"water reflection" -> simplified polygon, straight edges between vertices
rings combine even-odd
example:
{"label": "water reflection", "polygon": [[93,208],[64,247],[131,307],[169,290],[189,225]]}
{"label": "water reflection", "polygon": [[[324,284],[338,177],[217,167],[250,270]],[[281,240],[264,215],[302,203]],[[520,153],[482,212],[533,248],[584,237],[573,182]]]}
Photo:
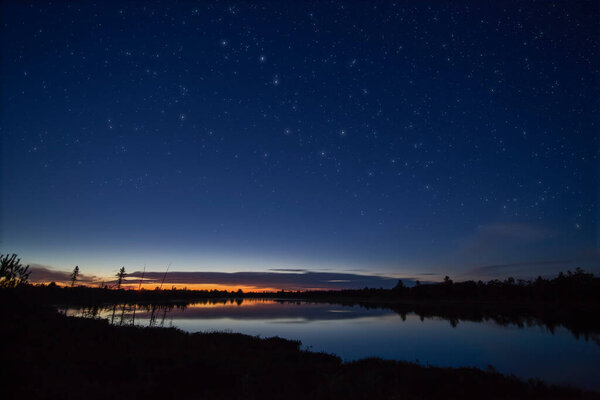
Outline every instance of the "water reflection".
{"label": "water reflection", "polygon": [[157,318],[164,326],[164,319],[168,316],[187,319],[200,318],[270,319],[293,318],[308,321],[320,319],[329,320],[355,318],[366,316],[372,317],[396,313],[405,322],[408,315],[418,315],[421,321],[433,318],[445,320],[455,329],[461,322],[491,322],[503,326],[515,326],[519,328],[542,327],[552,334],[560,327],[566,327],[576,339],[582,338],[586,341],[590,340],[600,346],[600,332],[588,329],[582,329],[574,325],[552,319],[540,319],[527,314],[514,313],[506,314],[495,312],[487,312],[476,309],[445,309],[425,304],[397,305],[388,305],[345,303],[331,303],[300,300],[270,299],[218,298],[198,300],[194,302],[138,304],[127,303],[117,304],[102,307],[98,306],[62,308],[58,311],[74,316],[93,317],[104,318],[119,325],[135,324],[136,314],[143,320],[148,320],[149,326],[157,326]]}
{"label": "water reflection", "polygon": [[227,331],[267,337],[276,336],[302,341],[306,349],[337,354],[346,360],[370,357],[415,361],[442,366],[473,366],[486,369],[490,364],[501,372],[528,378],[536,377],[552,383],[568,383],[584,388],[600,390],[596,377],[600,375],[600,341],[597,333],[584,335],[580,340],[562,326],[548,327],[533,319],[527,318],[518,319],[497,317],[471,321],[451,316],[439,316],[395,311],[388,308],[371,308],[337,304],[251,299],[208,299],[191,304],[118,304],[101,307],[66,308],[61,311],[67,315],[107,319],[111,324],[159,327],[176,327],[189,332]]}
{"label": "water reflection", "polygon": [[[165,320],[170,321],[174,319],[203,319],[226,318],[241,320],[284,320],[300,322],[306,322],[322,320],[336,320],[396,314],[392,310],[363,308],[321,303],[309,303],[298,301],[285,301],[250,299],[209,299],[191,304],[180,303],[146,304],[115,304],[103,307],[95,306],[76,308],[61,308],[60,312],[69,316],[107,319],[111,324],[122,325],[135,325],[137,320],[137,325],[148,324],[145,326],[165,326]],[[407,319],[405,314],[402,319]]]}

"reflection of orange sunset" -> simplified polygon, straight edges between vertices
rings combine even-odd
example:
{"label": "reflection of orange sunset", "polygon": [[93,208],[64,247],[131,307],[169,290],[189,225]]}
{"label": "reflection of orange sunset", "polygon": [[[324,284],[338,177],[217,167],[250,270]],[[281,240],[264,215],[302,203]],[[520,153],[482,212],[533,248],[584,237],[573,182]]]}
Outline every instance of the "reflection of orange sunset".
{"label": "reflection of orange sunset", "polygon": [[228,301],[216,301],[199,302],[186,305],[186,310],[203,309],[209,308],[232,307],[252,307],[269,305],[273,304],[277,306],[281,305],[277,302],[270,299],[243,299],[243,301],[237,301],[233,299],[229,299]]}

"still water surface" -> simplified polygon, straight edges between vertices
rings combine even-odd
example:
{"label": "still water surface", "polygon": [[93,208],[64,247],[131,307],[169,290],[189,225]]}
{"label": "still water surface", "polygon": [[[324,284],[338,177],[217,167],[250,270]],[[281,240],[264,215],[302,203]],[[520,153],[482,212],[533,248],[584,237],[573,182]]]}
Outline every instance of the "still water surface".
{"label": "still water surface", "polygon": [[346,361],[369,357],[412,361],[439,366],[472,366],[485,369],[490,365],[505,374],[513,374],[523,378],[538,378],[550,383],[564,383],[587,389],[600,391],[600,343],[598,334],[593,338],[576,338],[567,329],[560,327],[551,332],[545,326],[530,326],[520,327],[513,324],[502,326],[491,321],[483,322],[460,321],[454,326],[447,320],[439,318],[421,318],[414,314],[407,314],[405,318],[391,310],[332,304],[296,302],[281,302],[270,300],[241,300],[224,302],[191,304],[183,308],[153,308],[149,306],[118,306],[95,310],[70,308],[63,311],[70,315],[106,318],[114,324],[133,324],[145,326],[173,326],[189,332],[227,331],[267,337],[276,336],[301,341],[305,349],[336,354]]}

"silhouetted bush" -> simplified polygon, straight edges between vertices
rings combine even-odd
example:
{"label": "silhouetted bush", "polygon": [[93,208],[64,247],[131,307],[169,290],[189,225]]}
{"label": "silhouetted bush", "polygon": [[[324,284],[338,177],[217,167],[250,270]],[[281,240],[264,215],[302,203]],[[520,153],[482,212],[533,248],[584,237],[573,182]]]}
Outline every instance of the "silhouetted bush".
{"label": "silhouetted bush", "polygon": [[26,284],[30,275],[29,266],[24,266],[19,262],[21,261],[16,254],[8,255],[9,254],[4,255],[0,254],[0,288],[12,288]]}

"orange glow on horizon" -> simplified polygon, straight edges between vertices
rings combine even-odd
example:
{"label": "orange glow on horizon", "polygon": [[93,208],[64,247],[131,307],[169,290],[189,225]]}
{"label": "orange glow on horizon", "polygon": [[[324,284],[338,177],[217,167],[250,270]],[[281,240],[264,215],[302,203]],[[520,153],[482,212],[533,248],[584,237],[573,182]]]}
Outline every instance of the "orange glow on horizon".
{"label": "orange glow on horizon", "polygon": [[[216,290],[220,291],[237,292],[240,288],[244,293],[253,292],[265,293],[272,292],[278,292],[282,290],[289,291],[297,291],[298,289],[265,287],[261,287],[242,285],[201,284],[166,283],[162,285],[162,290],[167,290],[176,289],[180,290],[185,289],[190,290],[207,291]],[[121,289],[130,290],[136,290],[140,287],[139,283],[130,281],[121,285]],[[161,286],[155,282],[142,283],[141,290],[154,290]],[[102,281],[88,283],[76,283],[75,286],[96,287],[101,287]],[[63,287],[67,287],[71,286],[71,282],[59,281],[53,281],[58,286]],[[319,290],[333,290],[330,288],[304,288],[299,291]],[[48,285],[52,282],[34,282],[35,285]],[[110,289],[116,289],[116,285],[113,283],[105,285]]]}
{"label": "orange glow on horizon", "polygon": [[[261,287],[242,285],[232,285],[210,284],[193,284],[171,283],[166,283],[162,285],[162,290],[169,290],[173,288],[177,289],[198,290],[208,290],[206,291],[214,290],[235,292],[240,289],[244,292],[276,292],[282,289],[265,287]],[[142,283],[141,288],[145,290],[154,290],[161,285],[155,282],[150,282],[148,283]],[[132,283],[122,284],[122,288],[127,289],[132,289],[137,290],[139,286],[139,283],[136,284]]]}

